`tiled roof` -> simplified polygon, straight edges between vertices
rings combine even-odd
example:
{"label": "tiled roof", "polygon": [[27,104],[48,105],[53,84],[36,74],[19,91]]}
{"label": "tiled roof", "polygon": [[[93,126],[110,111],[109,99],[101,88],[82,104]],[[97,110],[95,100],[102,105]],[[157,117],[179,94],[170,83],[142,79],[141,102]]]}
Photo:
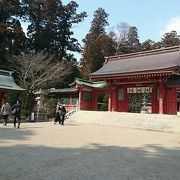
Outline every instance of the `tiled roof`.
{"label": "tiled roof", "polygon": [[12,75],[12,71],[10,71],[0,70],[0,90],[11,91],[11,90],[14,91],[21,91],[26,90],[20,87],[15,83],[13,78]]}
{"label": "tiled roof", "polygon": [[79,78],[75,78],[75,81],[69,85],[72,86],[76,84],[78,85],[82,85],[95,88],[102,88],[106,86],[107,86],[107,85],[106,81],[95,81],[95,82],[88,80],[81,79]]}
{"label": "tiled roof", "polygon": [[150,51],[141,52],[130,54],[117,56],[113,56],[107,57],[107,62],[97,71],[91,74],[90,75],[91,78],[100,76],[111,75],[116,75],[127,74],[145,72],[149,72],[156,71],[154,72],[165,71],[170,70],[175,68],[180,67],[180,55],[179,46],[177,46],[173,47]]}

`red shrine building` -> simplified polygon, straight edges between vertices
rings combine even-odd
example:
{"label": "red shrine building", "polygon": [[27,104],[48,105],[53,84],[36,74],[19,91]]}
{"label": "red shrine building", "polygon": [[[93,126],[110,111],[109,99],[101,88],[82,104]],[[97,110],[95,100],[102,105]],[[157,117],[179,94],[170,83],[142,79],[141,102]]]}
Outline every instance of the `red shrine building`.
{"label": "red shrine building", "polygon": [[143,106],[147,109],[149,113],[170,114],[177,114],[180,110],[180,49],[178,45],[173,47],[165,48],[161,49],[121,55],[106,57],[106,60],[103,66],[97,71],[91,74],[90,75],[90,81],[80,79],[76,78],[74,82],[70,86],[78,89],[79,95],[78,103],[80,110],[104,110],[122,112],[142,112]]}

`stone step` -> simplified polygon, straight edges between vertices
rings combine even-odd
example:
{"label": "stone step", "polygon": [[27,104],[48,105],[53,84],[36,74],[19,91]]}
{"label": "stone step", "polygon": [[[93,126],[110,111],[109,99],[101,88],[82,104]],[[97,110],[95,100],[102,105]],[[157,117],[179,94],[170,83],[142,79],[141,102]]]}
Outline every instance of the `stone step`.
{"label": "stone step", "polygon": [[142,129],[154,130],[168,132],[173,132],[180,133],[180,117],[175,115],[170,115],[150,114],[146,114],[130,113],[112,112],[92,111],[83,111],[81,110],[72,115],[69,119],[70,121],[75,122],[79,122],[95,124],[110,125],[122,126],[127,127]]}

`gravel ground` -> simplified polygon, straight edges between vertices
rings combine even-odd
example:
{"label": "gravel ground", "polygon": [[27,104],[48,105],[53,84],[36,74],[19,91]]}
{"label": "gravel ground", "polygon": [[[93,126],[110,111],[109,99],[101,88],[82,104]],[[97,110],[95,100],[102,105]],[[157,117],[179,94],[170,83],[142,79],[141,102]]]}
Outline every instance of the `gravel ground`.
{"label": "gravel ground", "polygon": [[42,122],[40,123],[22,123],[20,129],[13,128],[13,124],[8,124],[8,126],[4,127],[0,123],[0,180],[180,180],[180,134],[152,131],[138,130],[114,126],[92,125],[88,124],[67,122],[64,126],[58,124],[54,125],[53,122]]}

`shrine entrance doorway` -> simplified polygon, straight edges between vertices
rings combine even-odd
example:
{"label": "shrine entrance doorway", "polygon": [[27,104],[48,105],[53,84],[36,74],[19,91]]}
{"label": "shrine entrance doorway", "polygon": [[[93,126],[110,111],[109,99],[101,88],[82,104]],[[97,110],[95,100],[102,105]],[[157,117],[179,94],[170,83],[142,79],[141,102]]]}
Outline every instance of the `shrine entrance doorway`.
{"label": "shrine entrance doorway", "polygon": [[108,93],[102,92],[100,93],[98,93],[98,103],[97,101],[98,107],[98,111],[108,111],[108,97],[109,99]]}
{"label": "shrine entrance doorway", "polygon": [[128,112],[137,113],[142,113],[140,112],[147,113],[151,113],[152,111],[152,87],[129,87],[131,88],[127,88],[128,98]]}

